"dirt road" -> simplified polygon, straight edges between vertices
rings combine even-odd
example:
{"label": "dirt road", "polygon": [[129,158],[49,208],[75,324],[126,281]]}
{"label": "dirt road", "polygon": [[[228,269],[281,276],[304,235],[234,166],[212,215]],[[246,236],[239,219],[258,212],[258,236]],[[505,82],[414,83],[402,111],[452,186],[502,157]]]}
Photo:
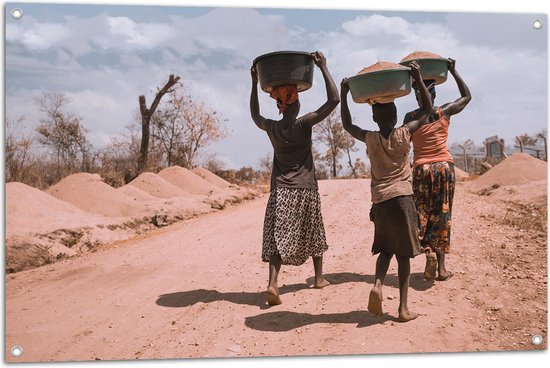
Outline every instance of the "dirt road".
{"label": "dirt road", "polygon": [[[267,281],[267,264],[260,262],[263,216],[268,196],[221,211],[185,221],[137,238],[113,244],[94,253],[6,276],[6,357],[9,362],[60,361],[219,357],[361,354],[402,352],[444,352],[546,349],[547,325],[546,225],[529,229],[522,221],[528,216],[536,220],[546,213],[546,203],[530,207],[467,192],[465,183],[458,183],[455,199],[452,252],[448,257],[448,267],[456,276],[445,282],[428,282],[421,279],[425,259],[418,257],[412,261],[411,289],[409,295],[411,309],[422,314],[416,320],[406,323],[397,322],[398,293],[396,260],[392,260],[384,292],[385,317],[376,317],[366,311],[367,298],[372,285],[376,257],[370,254],[374,226],[368,220],[370,205],[369,180],[326,180],[319,183],[329,248],[325,256],[324,271],[331,285],[321,290],[311,289],[313,269],[311,261],[300,267],[283,266],[280,278],[283,305],[271,307],[264,305],[264,291]],[[24,356],[15,359],[9,352],[13,345],[23,346]],[[543,336],[544,343],[537,347],[530,342],[534,333]]]}

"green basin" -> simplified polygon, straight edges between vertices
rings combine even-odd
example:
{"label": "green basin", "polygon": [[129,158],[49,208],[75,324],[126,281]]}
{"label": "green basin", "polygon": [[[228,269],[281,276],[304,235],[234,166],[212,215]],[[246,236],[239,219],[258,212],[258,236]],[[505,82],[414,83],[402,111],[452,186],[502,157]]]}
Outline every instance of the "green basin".
{"label": "green basin", "polygon": [[[447,79],[448,69],[448,59],[442,58],[418,58],[420,59],[415,59],[418,63],[420,67],[420,72],[423,80],[435,80],[435,83],[438,84],[444,83]],[[413,60],[410,60],[399,63],[404,66],[408,66]]]}
{"label": "green basin", "polygon": [[404,69],[386,69],[357,75],[347,78],[353,101],[357,103],[365,103],[369,100],[380,100],[381,102],[404,96],[410,93],[411,89],[411,80],[409,72],[410,68]]}

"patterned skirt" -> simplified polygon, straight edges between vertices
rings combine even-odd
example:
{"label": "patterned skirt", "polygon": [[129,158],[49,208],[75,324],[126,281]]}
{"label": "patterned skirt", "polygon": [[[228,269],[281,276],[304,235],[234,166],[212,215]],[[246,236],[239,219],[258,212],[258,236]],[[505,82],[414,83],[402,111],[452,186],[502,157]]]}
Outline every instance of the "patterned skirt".
{"label": "patterned skirt", "polygon": [[328,248],[321,211],[321,203],[318,190],[301,188],[275,188],[270,195],[265,214],[263,233],[262,260],[267,263],[272,255],[279,254],[284,265],[301,265],[310,257],[321,257]]}
{"label": "patterned skirt", "polygon": [[423,164],[415,168],[413,176],[413,187],[416,205],[419,216],[419,236],[422,247],[430,247],[435,253],[450,253],[450,246],[452,207],[456,180],[454,167],[454,163],[444,162],[437,162],[435,163]]}

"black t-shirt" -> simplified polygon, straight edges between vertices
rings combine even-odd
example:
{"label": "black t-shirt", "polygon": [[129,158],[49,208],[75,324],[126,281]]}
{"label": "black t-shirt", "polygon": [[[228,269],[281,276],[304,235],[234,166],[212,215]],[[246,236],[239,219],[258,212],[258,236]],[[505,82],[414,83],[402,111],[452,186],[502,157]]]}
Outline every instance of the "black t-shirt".
{"label": "black t-shirt", "polygon": [[274,149],[274,153],[273,166],[271,180],[271,191],[278,187],[297,188],[318,189],[312,152],[312,128],[310,124],[306,124],[304,118],[300,118],[291,124],[267,119],[266,131]]}

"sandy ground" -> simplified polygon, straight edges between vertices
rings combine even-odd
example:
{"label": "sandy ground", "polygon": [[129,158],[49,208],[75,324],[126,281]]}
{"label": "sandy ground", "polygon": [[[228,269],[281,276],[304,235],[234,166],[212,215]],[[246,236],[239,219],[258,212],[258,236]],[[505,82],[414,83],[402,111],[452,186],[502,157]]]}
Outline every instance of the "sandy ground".
{"label": "sandy ground", "polygon": [[[470,192],[471,182],[458,182],[455,199],[452,252],[448,257],[448,267],[456,275],[446,282],[426,282],[422,277],[424,258],[413,259],[409,298],[411,309],[421,314],[416,320],[406,323],[397,322],[398,293],[396,261],[392,260],[384,291],[384,317],[372,316],[366,309],[368,295],[372,285],[376,257],[370,254],[374,226],[368,220],[370,205],[369,179],[320,181],[323,213],[329,248],[325,255],[324,272],[331,285],[321,290],[311,289],[313,270],[311,260],[299,267],[283,266],[279,282],[284,304],[271,307],[265,306],[264,291],[267,281],[267,264],[260,261],[263,217],[268,196],[183,221],[127,240],[116,242],[90,253],[29,270],[6,275],[6,356],[8,362],[62,361],[220,357],[277,356],[520,350],[547,349],[546,185],[529,183],[534,195],[510,201],[510,191],[502,187],[478,194]],[[23,357],[13,358],[9,351],[14,344],[24,347]],[[531,345],[531,337],[539,333],[545,341],[541,346]]]}

